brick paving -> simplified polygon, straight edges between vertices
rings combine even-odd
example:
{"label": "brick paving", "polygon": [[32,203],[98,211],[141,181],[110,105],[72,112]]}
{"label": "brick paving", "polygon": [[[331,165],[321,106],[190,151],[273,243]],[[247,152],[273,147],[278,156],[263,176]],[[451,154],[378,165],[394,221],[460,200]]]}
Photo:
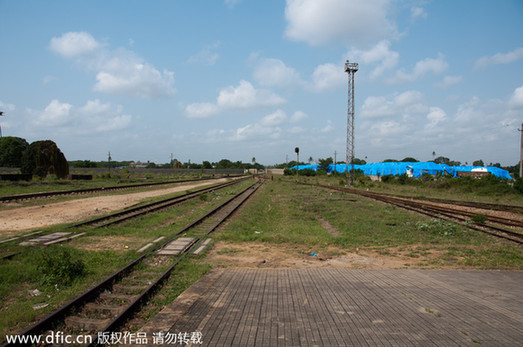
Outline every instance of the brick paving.
{"label": "brick paving", "polygon": [[386,270],[313,269],[224,269],[212,270],[169,305],[141,329],[151,339],[160,332],[173,334],[201,332],[202,346],[474,346],[523,346],[523,272],[482,271]]}

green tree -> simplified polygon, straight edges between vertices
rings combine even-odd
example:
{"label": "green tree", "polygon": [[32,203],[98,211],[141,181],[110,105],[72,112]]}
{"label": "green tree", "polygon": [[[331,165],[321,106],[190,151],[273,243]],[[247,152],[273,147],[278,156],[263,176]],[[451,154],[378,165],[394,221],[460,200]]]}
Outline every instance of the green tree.
{"label": "green tree", "polygon": [[204,169],[211,169],[213,168],[211,163],[208,161],[203,161],[202,164]]}
{"label": "green tree", "polygon": [[224,169],[235,168],[235,164],[229,160],[227,159],[223,159],[219,161],[216,166],[217,169]]}
{"label": "green tree", "polygon": [[412,157],[407,157],[403,159],[402,158],[401,162],[419,162],[418,160]]}
{"label": "green tree", "polygon": [[477,160],[473,162],[472,165],[475,166],[482,166],[482,167],[484,166],[484,162],[481,160]]}
{"label": "green tree", "polygon": [[14,167],[19,168],[22,164],[22,158],[24,151],[28,148],[29,144],[25,139],[17,137],[0,137],[0,167]]}
{"label": "green tree", "polygon": [[450,159],[446,157],[440,156],[438,157],[434,160],[435,163],[440,164],[444,164],[449,165],[450,161]]}
{"label": "green tree", "polygon": [[76,168],[95,168],[99,167],[98,163],[93,161],[87,160],[77,160],[79,161],[75,161],[68,163],[71,165]]}
{"label": "green tree", "polygon": [[332,157],[329,157],[325,159],[318,159],[318,163],[321,169],[322,170],[326,172],[328,171],[328,166],[334,162]]}
{"label": "green tree", "polygon": [[354,158],[352,162],[352,164],[357,165],[365,165],[366,163],[366,161],[362,159],[356,158]]}
{"label": "green tree", "polygon": [[65,178],[69,173],[69,165],[64,155],[52,140],[46,140],[44,141],[37,141],[30,144],[23,155],[21,169],[22,173],[27,174],[33,174],[39,176],[40,178],[44,178],[49,174],[54,174],[59,178]]}

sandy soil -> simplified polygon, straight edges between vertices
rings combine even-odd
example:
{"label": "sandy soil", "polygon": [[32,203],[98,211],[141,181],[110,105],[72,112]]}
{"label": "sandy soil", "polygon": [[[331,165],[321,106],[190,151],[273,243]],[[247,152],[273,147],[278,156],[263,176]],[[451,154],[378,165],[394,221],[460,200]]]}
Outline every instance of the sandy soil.
{"label": "sandy soil", "polygon": [[332,246],[323,253],[319,253],[313,257],[310,250],[301,249],[291,245],[267,245],[256,243],[237,243],[217,242],[202,261],[215,267],[236,267],[259,268],[301,268],[320,267],[366,269],[382,269],[417,268],[415,264],[420,262],[420,259],[415,259],[404,256],[399,252],[391,257],[367,250],[354,253]]}
{"label": "sandy soil", "polygon": [[136,193],[85,198],[36,206],[24,207],[0,211],[0,231],[3,237],[9,237],[17,234],[17,232],[37,229],[59,224],[75,222],[92,218],[131,206],[138,203],[144,199],[165,195],[213,184],[225,182],[226,178],[217,180],[204,181],[197,183],[168,188]]}

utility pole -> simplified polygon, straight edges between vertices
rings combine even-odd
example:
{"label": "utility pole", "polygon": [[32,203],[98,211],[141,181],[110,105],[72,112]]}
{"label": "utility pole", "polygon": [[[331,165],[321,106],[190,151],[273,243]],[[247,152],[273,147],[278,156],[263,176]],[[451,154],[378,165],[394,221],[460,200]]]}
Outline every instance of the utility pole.
{"label": "utility pole", "polygon": [[296,168],[297,166],[296,175],[296,181],[298,184],[299,180],[299,172],[298,174],[299,170],[299,147],[297,147],[296,146],[295,151],[297,155],[297,163]]}
{"label": "utility pole", "polygon": [[109,172],[109,176],[111,172],[111,154],[109,150],[108,155],[108,160]]}
{"label": "utility pole", "polygon": [[519,170],[519,177],[522,178],[523,176],[523,122],[520,129],[517,130],[520,131],[521,135],[520,155]]}
{"label": "utility pole", "polygon": [[[348,74],[348,101],[347,124],[347,138],[346,161],[347,181],[349,181],[350,186],[353,186],[354,181],[354,177],[353,170],[352,166],[354,158],[354,75],[357,70],[358,72],[358,63],[349,63],[348,59],[345,64],[345,70]],[[351,169],[349,173],[349,164],[351,164]]]}
{"label": "utility pole", "polygon": [[337,172],[336,167],[336,162],[337,164],[336,157],[337,153],[335,150],[334,155],[334,171]]}

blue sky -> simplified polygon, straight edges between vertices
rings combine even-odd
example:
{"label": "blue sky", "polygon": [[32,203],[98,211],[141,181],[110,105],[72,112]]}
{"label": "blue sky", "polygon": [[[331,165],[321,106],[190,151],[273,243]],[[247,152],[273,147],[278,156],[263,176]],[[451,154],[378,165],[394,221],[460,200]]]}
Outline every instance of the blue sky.
{"label": "blue sky", "polygon": [[311,0],[263,1],[246,0],[180,1],[170,0],[54,1],[0,0],[0,48],[0,108],[7,116],[0,118],[3,136],[18,136],[31,141],[52,139],[70,160],[106,160],[109,150],[114,160],[169,162],[171,154],[182,162],[218,161],[224,158],[249,162],[254,156],[258,162],[269,165],[294,159],[294,148],[299,145],[301,158],[345,157],[347,110],[347,74],[343,71],[346,58],[360,64],[355,76],[355,156],[373,162],[412,156],[422,161],[433,159],[433,153],[471,164],[475,159],[512,166],[519,161],[520,127],[523,120],[523,1]]}

